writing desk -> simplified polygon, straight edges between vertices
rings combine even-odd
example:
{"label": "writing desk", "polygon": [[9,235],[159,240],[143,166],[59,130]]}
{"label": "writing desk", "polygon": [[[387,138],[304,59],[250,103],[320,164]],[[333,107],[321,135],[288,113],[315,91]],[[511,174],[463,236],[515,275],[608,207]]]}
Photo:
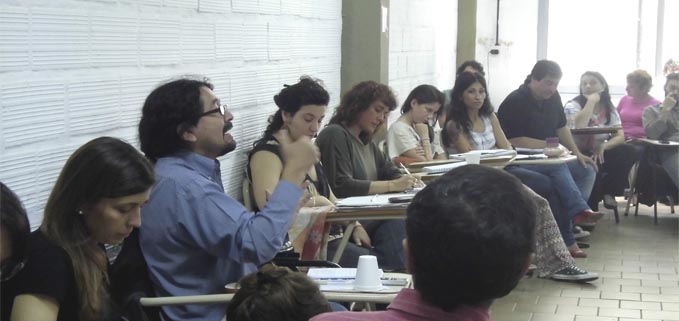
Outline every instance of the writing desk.
{"label": "writing desk", "polygon": [[585,135],[606,134],[613,134],[617,132],[622,129],[622,127],[616,126],[612,127],[588,127],[578,128],[572,129],[570,130],[572,135]]}
{"label": "writing desk", "polygon": [[[399,204],[398,206],[380,207],[357,207],[349,209],[342,209],[341,211],[329,212],[326,217],[326,224],[337,222],[350,222],[346,226],[340,243],[331,261],[337,263],[341,257],[355,226],[356,220],[379,220],[402,219],[406,218],[406,212],[407,204]],[[326,228],[326,232],[322,243],[323,247],[321,254],[322,259],[327,259],[327,248],[329,228]]]}
{"label": "writing desk", "polygon": [[569,154],[569,155],[557,157],[553,157],[541,159],[515,159],[512,163],[512,165],[535,165],[556,164],[560,164],[576,160],[577,157]]}
{"label": "writing desk", "polygon": [[[404,278],[408,279],[407,284],[402,286],[387,286],[383,292],[366,292],[344,291],[321,291],[328,301],[343,302],[361,302],[387,304],[391,303],[395,297],[402,288],[408,288],[412,286],[412,280],[410,274],[400,273],[384,273],[383,277],[390,278]],[[202,295],[184,296],[156,297],[140,298],[140,304],[143,306],[185,305],[190,304],[224,304],[231,301],[237,288],[236,283],[232,283],[225,286],[227,292],[232,292],[230,293]]]}

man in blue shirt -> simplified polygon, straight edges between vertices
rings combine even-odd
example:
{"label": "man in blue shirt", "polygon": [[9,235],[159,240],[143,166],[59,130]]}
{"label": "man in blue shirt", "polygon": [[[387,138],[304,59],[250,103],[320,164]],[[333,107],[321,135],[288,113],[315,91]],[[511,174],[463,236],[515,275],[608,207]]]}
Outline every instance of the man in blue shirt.
{"label": "man in blue shirt", "polygon": [[[226,284],[237,281],[243,276],[256,270],[257,266],[271,260],[282,246],[290,223],[303,194],[302,184],[306,172],[318,159],[318,151],[308,138],[301,138],[293,143],[288,136],[279,136],[284,165],[280,181],[263,210],[257,213],[250,213],[239,202],[225,194],[221,179],[219,157],[235,149],[236,143],[228,132],[232,127],[233,116],[214,94],[212,85],[207,80],[179,79],[162,85],[154,90],[147,98],[143,107],[139,130],[141,149],[154,164],[157,181],[152,190],[149,201],[142,210],[143,218],[140,230],[140,243],[157,296],[197,295],[222,293]],[[179,305],[163,307],[161,315],[164,320],[221,320],[225,313],[224,305]]]}

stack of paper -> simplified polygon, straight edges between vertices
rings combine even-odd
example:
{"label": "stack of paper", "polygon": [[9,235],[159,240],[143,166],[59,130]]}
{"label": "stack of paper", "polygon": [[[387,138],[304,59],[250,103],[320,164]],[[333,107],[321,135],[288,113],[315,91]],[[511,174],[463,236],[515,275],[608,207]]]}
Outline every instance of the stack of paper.
{"label": "stack of paper", "polygon": [[455,168],[466,165],[467,163],[463,161],[464,162],[459,162],[446,164],[430,166],[427,166],[423,167],[423,171],[429,174],[434,174],[445,173]]}
{"label": "stack of paper", "polygon": [[466,153],[456,154],[452,154],[448,156],[451,158],[464,160],[466,155],[471,154],[480,154],[480,159],[486,159],[495,157],[506,156],[512,156],[516,155],[516,151],[512,150],[498,149],[491,150],[476,150],[470,151]]}
{"label": "stack of paper", "polygon": [[411,193],[393,193],[389,194],[379,194],[366,196],[350,197],[338,200],[336,204],[336,208],[340,211],[344,209],[364,208],[368,208],[375,207],[373,208],[392,207],[400,207],[407,206],[407,203],[392,203],[388,200],[391,198],[398,197],[411,197],[414,195]]}

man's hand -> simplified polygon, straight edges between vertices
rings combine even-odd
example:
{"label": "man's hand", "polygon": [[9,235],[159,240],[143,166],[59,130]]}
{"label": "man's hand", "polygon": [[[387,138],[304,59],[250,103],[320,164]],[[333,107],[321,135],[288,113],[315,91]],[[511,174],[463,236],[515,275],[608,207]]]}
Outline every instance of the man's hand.
{"label": "man's hand", "polygon": [[670,111],[674,108],[677,103],[677,101],[672,95],[668,95],[664,100],[662,104],[662,105],[661,113],[668,115],[669,115]]}
{"label": "man's hand", "polygon": [[592,166],[596,171],[598,171],[598,167],[596,161],[590,157],[587,156],[581,153],[577,153],[576,156],[578,160],[583,167],[587,167],[588,164]]}
{"label": "man's hand", "polygon": [[358,222],[352,232],[352,239],[356,245],[368,248],[372,248],[371,240],[367,232],[362,225],[359,225]]}
{"label": "man's hand", "polygon": [[281,147],[281,154],[283,161],[284,168],[281,177],[297,184],[301,184],[307,171],[319,160],[320,153],[317,147],[311,141],[309,137],[303,136],[293,142],[287,130],[283,129],[273,135],[278,141]]}

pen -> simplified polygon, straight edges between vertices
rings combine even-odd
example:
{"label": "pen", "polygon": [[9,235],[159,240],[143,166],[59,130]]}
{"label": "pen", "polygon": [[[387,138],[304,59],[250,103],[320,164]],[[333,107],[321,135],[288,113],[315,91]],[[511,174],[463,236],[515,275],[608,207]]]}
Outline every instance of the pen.
{"label": "pen", "polygon": [[412,177],[412,175],[405,165],[402,163],[400,163],[401,168],[405,171],[407,175],[411,175]]}

